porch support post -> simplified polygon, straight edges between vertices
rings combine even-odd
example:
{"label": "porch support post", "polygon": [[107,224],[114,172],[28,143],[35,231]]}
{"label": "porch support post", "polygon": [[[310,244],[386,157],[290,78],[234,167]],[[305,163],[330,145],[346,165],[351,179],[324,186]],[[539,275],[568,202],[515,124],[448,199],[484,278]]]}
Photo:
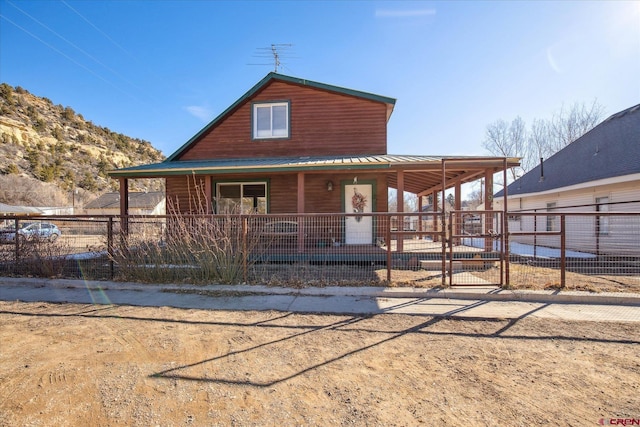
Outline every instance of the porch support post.
{"label": "porch support post", "polygon": [[[456,211],[460,211],[462,207],[461,204],[461,180],[457,179],[455,183],[455,195],[454,208]],[[459,235],[461,232],[461,227],[462,215],[458,212],[454,217],[454,224],[452,224],[452,230],[454,230],[455,234]],[[456,241],[452,244],[460,244],[460,238],[456,238]]]}
{"label": "porch support post", "polygon": [[485,210],[493,210],[493,172],[490,168],[485,170],[484,185],[485,185],[484,192],[485,192],[484,197]]}
{"label": "porch support post", "polygon": [[[400,170],[397,173],[397,208],[398,216],[397,220],[398,226],[398,231],[403,233],[404,229],[404,216],[399,215],[404,212],[404,171]],[[404,236],[400,234],[396,236],[397,244],[397,252],[403,252],[403,244]]]}
{"label": "porch support post", "polygon": [[[299,172],[297,175],[297,213],[300,214],[304,213],[305,209],[305,200],[304,189],[305,179],[304,172]],[[298,234],[297,238],[298,246],[298,252],[300,253],[304,252],[305,243],[304,238],[304,227],[305,225],[302,216],[298,215],[297,219],[298,225],[297,230]]]}
{"label": "porch support post", "polygon": [[[447,242],[451,249],[451,239],[450,237],[451,233],[447,233],[446,205],[445,201],[446,181],[446,160],[442,159],[441,163],[442,183],[442,226],[443,230],[442,239],[441,266],[442,270],[442,285],[445,286],[446,268],[446,248]],[[451,272],[450,270],[449,279],[450,285],[453,285]],[[450,264],[451,268],[453,264],[453,260],[452,259]]]}
{"label": "porch support post", "polygon": [[[493,211],[493,170],[489,169],[485,169],[484,186],[485,184],[484,193],[484,207],[485,211]],[[487,212],[484,217],[484,234],[487,235],[489,230],[493,229],[493,215],[489,212]],[[491,252],[493,249],[493,240],[489,237],[484,238],[485,246],[485,252]]]}
{"label": "porch support post", "polygon": [[129,204],[128,179],[120,176],[119,181],[119,195],[120,199],[121,231],[124,235],[128,235],[128,226]]}
{"label": "porch support post", "polygon": [[505,263],[505,281],[500,283],[501,285],[505,284],[509,285],[510,281],[510,274],[509,239],[508,204],[507,177],[507,160],[505,156],[503,160],[503,194],[504,200],[502,216],[503,223],[502,232],[502,247],[503,259]]}
{"label": "porch support post", "polygon": [[[437,233],[439,229],[438,212],[437,213],[438,205],[438,192],[433,190],[432,195],[432,211],[433,233]],[[439,234],[434,234],[431,239],[435,242],[441,241],[440,240]]]}
{"label": "porch support post", "polygon": [[[422,215],[423,209],[423,196],[418,196],[418,213],[419,213],[418,218],[417,231],[422,233],[423,229],[423,223],[422,225],[423,219]],[[422,240],[423,236],[419,234],[419,239]]]}

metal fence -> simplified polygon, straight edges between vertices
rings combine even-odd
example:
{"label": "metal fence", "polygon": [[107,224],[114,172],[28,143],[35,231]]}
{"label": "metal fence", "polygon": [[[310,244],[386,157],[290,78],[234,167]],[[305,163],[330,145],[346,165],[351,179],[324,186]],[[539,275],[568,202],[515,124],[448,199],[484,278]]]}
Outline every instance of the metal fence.
{"label": "metal fence", "polygon": [[640,289],[640,213],[578,212],[523,213],[519,212],[508,215],[508,238],[510,273],[509,280],[510,284],[523,285],[531,281],[545,280],[548,288],[566,288],[597,291],[610,290]]}
{"label": "metal fence", "polygon": [[[517,287],[549,287],[582,289],[602,283],[640,286],[640,213],[516,213],[505,216],[495,211],[454,211],[446,213],[411,213],[248,215],[95,216],[5,217],[0,234],[0,274],[166,283],[244,283],[293,286],[378,285],[429,287],[460,285],[493,285]],[[34,224],[54,224],[59,233],[25,231]]]}

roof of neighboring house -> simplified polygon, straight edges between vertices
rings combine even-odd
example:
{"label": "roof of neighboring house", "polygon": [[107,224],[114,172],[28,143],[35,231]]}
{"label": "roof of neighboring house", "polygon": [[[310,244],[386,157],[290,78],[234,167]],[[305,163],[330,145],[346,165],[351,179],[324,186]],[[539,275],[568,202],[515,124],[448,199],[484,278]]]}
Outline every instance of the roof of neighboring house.
{"label": "roof of neighboring house", "polygon": [[357,97],[387,104],[387,120],[389,119],[396,101],[395,99],[378,95],[321,83],[271,72],[218,116],[214,119],[182,146],[167,158],[164,162],[170,162],[177,158],[192,144],[198,140],[211,129],[217,125],[226,117],[249,99],[255,94],[274,81],[280,81],[305,86],[341,94]]}
{"label": "roof of neighboring house", "polygon": [[[612,115],[588,132],[571,143],[539,165],[512,183],[507,188],[507,194],[511,196],[549,191],[598,180],[640,173],[640,104]],[[494,197],[503,197],[504,189],[494,194]],[[541,169],[545,178],[541,178]]]}
{"label": "roof of neighboring house", "polygon": [[16,206],[0,203],[0,213],[8,215],[20,215],[29,214],[42,215],[42,211],[39,209],[34,207],[20,206]]}
{"label": "roof of neighboring house", "polygon": [[[134,209],[153,209],[164,200],[165,197],[163,192],[129,192],[129,208]],[[86,205],[84,209],[119,209],[120,205],[119,193],[115,192],[106,193],[95,199]]]}

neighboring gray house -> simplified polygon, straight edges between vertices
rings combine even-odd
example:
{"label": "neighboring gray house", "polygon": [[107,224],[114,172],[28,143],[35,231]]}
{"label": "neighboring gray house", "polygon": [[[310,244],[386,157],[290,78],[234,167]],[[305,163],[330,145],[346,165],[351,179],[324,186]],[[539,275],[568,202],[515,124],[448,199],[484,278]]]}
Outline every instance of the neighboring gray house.
{"label": "neighboring gray house", "polygon": [[[552,215],[538,216],[535,225],[532,216],[516,215],[520,212],[640,212],[640,104],[611,116],[507,187],[510,232],[535,230],[542,231],[558,231],[558,217]],[[640,246],[637,241],[640,227],[639,217],[618,217],[598,216],[583,217],[573,216],[567,226],[567,248],[594,253],[610,253],[620,254],[620,247],[636,247],[635,255],[640,254]],[[504,203],[504,190],[494,194],[494,207],[500,211]],[[519,237],[517,241],[528,243],[527,238]],[[545,245],[556,246],[557,242]]]}
{"label": "neighboring gray house", "polygon": [[[166,200],[163,192],[129,192],[129,214],[134,215],[163,215],[166,213],[165,202]],[[118,192],[106,193],[97,198],[86,205],[84,211],[89,215],[120,215],[120,196]]]}

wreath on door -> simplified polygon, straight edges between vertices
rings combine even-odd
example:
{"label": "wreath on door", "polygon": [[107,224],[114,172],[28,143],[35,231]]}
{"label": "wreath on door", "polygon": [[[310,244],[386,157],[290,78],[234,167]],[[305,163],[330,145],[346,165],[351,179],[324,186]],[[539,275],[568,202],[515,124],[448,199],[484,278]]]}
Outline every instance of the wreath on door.
{"label": "wreath on door", "polygon": [[[352,197],[352,205],[354,213],[362,213],[367,205],[367,201],[366,196],[358,192],[357,188],[354,188],[354,194]],[[357,222],[361,222],[362,216],[356,216],[355,218]]]}

